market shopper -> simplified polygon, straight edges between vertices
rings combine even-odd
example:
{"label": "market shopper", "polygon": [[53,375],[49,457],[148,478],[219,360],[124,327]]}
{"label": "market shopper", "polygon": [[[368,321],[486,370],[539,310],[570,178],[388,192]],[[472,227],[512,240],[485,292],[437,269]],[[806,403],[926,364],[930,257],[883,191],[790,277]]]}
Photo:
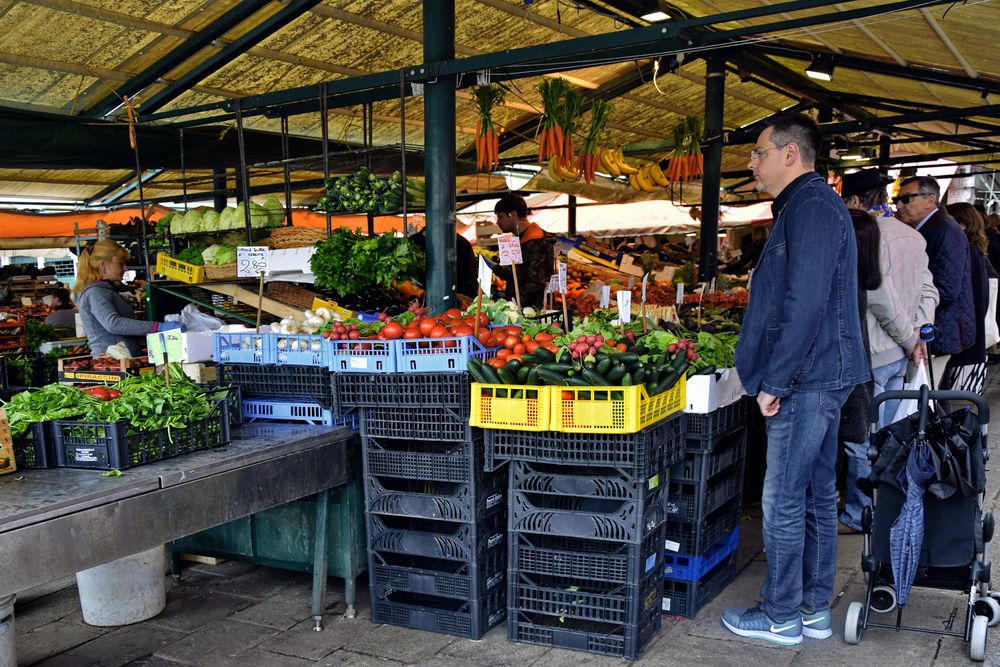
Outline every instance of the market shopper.
{"label": "market shopper", "polygon": [[[455,287],[456,292],[471,299],[475,297],[478,291],[477,272],[478,267],[475,254],[471,244],[465,237],[456,232],[455,247],[456,282]],[[426,238],[425,234],[426,228],[424,228],[409,237],[409,240],[416,244],[421,250],[426,252]]]}
{"label": "market shopper", "polygon": [[149,322],[136,319],[133,310],[117,292],[114,285],[122,279],[128,257],[127,251],[114,241],[102,240],[88,246],[81,254],[78,264],[75,289],[77,304],[88,343],[94,357],[104,355],[108,348],[118,343],[124,343],[132,356],[139,356],[145,347],[145,336],[149,333],[182,328],[181,324],[174,322]]}
{"label": "market shopper", "polygon": [[74,307],[71,301],[69,289],[64,288],[58,288],[53,290],[47,297],[53,311],[45,318],[44,323],[51,326],[59,328],[73,328],[75,325],[75,312]]}
{"label": "market shopper", "polygon": [[801,643],[803,636],[822,638],[832,636],[830,605],[835,576],[837,537],[836,478],[837,438],[840,409],[854,386],[870,379],[857,302],[857,256],[853,228],[846,206],[814,168],[821,137],[815,121],[801,114],[784,114],[772,119],[759,136],[748,162],[759,190],[775,195],[772,211],[775,222],[750,282],[750,298],[736,351],[736,366],[747,393],[755,396],[767,423],[767,466],[762,497],[764,543],[769,571],[761,591],[762,603],[750,608],[725,609],[722,620],[726,628],[739,635],[789,645]]}
{"label": "market shopper", "polygon": [[946,210],[938,206],[940,187],[932,176],[915,176],[902,181],[898,194],[893,200],[897,208],[896,217],[920,232],[926,241],[929,267],[940,298],[934,316],[935,336],[928,351],[934,356],[932,361],[934,378],[941,378],[949,356],[958,353],[974,344],[976,335],[975,308],[971,285],[971,256],[968,242],[961,228]]}
{"label": "market shopper", "polygon": [[[516,268],[522,306],[542,307],[545,289],[554,270],[554,238],[528,219],[528,208],[524,199],[518,195],[508,194],[500,198],[495,207],[498,225],[502,232],[514,234],[519,237],[523,262]],[[496,274],[506,282],[505,298],[513,300],[515,296],[515,289],[511,267],[497,264],[493,269]]]}

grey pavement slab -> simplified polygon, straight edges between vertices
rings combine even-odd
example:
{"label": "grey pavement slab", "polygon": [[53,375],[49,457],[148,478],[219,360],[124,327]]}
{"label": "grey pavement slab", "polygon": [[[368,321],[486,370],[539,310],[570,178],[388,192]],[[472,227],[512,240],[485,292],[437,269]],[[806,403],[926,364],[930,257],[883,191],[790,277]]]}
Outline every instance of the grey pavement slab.
{"label": "grey pavement slab", "polygon": [[275,634],[273,630],[259,626],[224,619],[214,621],[157,651],[155,655],[159,657],[208,667],[243,654]]}
{"label": "grey pavement slab", "polygon": [[324,620],[323,631],[314,631],[311,617],[261,643],[261,648],[277,653],[312,660],[318,660],[345,646],[349,642],[353,641],[362,630],[371,626],[370,621],[362,619],[347,619],[340,616],[327,616]]}
{"label": "grey pavement slab", "polygon": [[345,650],[339,650],[323,659],[319,664],[326,666],[329,665],[340,667],[394,667],[406,664],[402,662]]}
{"label": "grey pavement slab", "polygon": [[311,617],[310,611],[311,605],[311,589],[296,586],[279,591],[275,594],[232,615],[230,619],[238,621],[266,626],[280,630],[287,630],[302,621]]}
{"label": "grey pavement slab", "polygon": [[41,598],[34,599],[23,603],[19,598],[15,605],[16,628],[18,633],[25,633],[52,622],[62,619],[82,621],[81,611],[78,591],[73,578],[67,587]]}
{"label": "grey pavement slab", "polygon": [[234,596],[208,589],[198,594],[183,598],[168,595],[166,609],[149,622],[172,629],[187,632],[191,632],[252,605],[253,601],[246,598]]}
{"label": "grey pavement slab", "polygon": [[276,654],[259,648],[255,648],[231,658],[217,659],[212,663],[213,667],[312,667],[316,664],[314,661],[286,655]]}
{"label": "grey pavement slab", "polygon": [[692,665],[701,665],[715,667],[781,667],[792,664],[796,657],[796,649],[759,643],[751,645],[738,645],[726,638],[714,639],[677,632],[661,633],[632,664],[638,667],[684,667]]}
{"label": "grey pavement slab", "polygon": [[90,667],[119,667],[127,665],[140,658],[150,656],[163,647],[184,638],[186,634],[145,624],[132,626],[119,627],[79,646],[52,657],[39,664],[45,667],[79,667],[84,664]]}
{"label": "grey pavement slab", "polygon": [[63,620],[59,620],[36,628],[29,632],[16,636],[16,647],[19,665],[32,665],[46,658],[65,652],[100,636],[105,633],[105,629],[93,627],[82,623]]}
{"label": "grey pavement slab", "polygon": [[538,659],[551,650],[547,647],[523,643],[510,642],[507,638],[507,624],[503,623],[491,630],[479,640],[457,640],[441,650],[440,654],[462,659],[475,661],[497,667],[518,667],[535,663]]}
{"label": "grey pavement slab", "polygon": [[343,647],[350,651],[387,658],[406,663],[418,663],[435,655],[446,646],[456,641],[455,637],[394,626],[368,624],[366,628],[362,629],[356,638]]}

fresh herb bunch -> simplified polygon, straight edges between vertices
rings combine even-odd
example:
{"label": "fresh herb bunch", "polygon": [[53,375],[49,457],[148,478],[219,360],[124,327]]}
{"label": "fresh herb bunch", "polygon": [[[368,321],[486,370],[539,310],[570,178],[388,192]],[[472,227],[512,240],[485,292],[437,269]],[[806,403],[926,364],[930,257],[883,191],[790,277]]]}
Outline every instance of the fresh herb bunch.
{"label": "fresh herb bunch", "polygon": [[310,261],[311,270],[316,277],[315,284],[318,288],[331,290],[342,296],[353,294],[362,288],[372,285],[390,287],[394,282],[422,275],[425,269],[425,253],[408,239],[396,237],[394,232],[372,237],[364,237],[359,232],[340,228],[330,238],[316,245],[316,251]]}
{"label": "fresh herb bunch", "polygon": [[42,343],[44,343],[59,339],[60,335],[56,328],[52,326],[35,319],[28,319],[26,325],[26,345],[29,351],[36,351]]}

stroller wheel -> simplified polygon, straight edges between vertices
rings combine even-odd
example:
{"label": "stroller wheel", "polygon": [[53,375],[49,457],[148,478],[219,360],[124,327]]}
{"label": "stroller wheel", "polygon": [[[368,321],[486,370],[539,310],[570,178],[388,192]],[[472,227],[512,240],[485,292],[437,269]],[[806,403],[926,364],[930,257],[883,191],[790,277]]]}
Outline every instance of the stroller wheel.
{"label": "stroller wheel", "polygon": [[860,602],[855,601],[850,603],[847,612],[845,622],[844,637],[846,642],[853,645],[859,642],[863,632],[863,619],[864,605]]}
{"label": "stroller wheel", "polygon": [[988,623],[990,627],[995,626],[1000,622],[1000,603],[995,598],[986,596],[987,597],[980,597],[975,601],[974,608],[974,614],[984,616],[988,619]]}
{"label": "stroller wheel", "polygon": [[897,605],[896,593],[893,586],[881,585],[883,586],[877,586],[872,590],[870,609],[877,613],[888,613],[894,610]]}
{"label": "stroller wheel", "polygon": [[870,534],[872,530],[873,520],[873,515],[871,506],[863,506],[860,522],[862,532],[866,534]]}
{"label": "stroller wheel", "polygon": [[985,616],[977,615],[974,618],[970,640],[970,657],[976,661],[983,661],[985,657],[988,621]]}
{"label": "stroller wheel", "polygon": [[983,515],[982,522],[983,543],[988,543],[991,541],[994,531],[995,524],[994,523],[994,519],[991,512]]}

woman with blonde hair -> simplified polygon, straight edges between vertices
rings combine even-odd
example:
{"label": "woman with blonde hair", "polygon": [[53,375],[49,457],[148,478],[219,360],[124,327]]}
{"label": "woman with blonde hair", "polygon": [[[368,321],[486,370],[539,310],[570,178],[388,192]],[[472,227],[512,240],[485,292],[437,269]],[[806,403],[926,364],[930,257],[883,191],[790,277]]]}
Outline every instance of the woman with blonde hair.
{"label": "woman with blonde hair", "polygon": [[122,298],[113,285],[122,279],[128,257],[127,251],[114,241],[102,240],[86,247],[79,258],[75,288],[77,306],[93,357],[104,355],[110,346],[123,342],[133,356],[139,356],[145,347],[145,337],[148,333],[183,328],[179,323],[148,322],[136,319],[133,310]]}

